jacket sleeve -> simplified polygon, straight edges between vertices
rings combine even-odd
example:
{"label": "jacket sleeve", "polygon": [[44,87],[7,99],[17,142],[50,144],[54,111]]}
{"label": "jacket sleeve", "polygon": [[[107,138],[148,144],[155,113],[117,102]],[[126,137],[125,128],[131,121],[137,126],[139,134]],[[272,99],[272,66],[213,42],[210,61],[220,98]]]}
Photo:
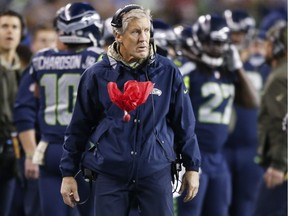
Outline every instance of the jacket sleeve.
{"label": "jacket sleeve", "polygon": [[36,125],[37,116],[38,104],[38,99],[34,96],[35,86],[35,81],[31,75],[29,73],[29,68],[27,68],[23,73],[22,77],[21,78],[20,84],[16,97],[13,110],[13,120],[15,125],[18,132],[22,132],[31,129],[35,129]]}
{"label": "jacket sleeve", "polygon": [[201,163],[201,157],[197,137],[195,133],[195,124],[196,122],[191,102],[189,95],[188,90],[185,86],[180,72],[176,74],[175,90],[175,94],[172,99],[173,103],[170,109],[170,115],[173,123],[171,124],[174,131],[175,137],[175,146],[176,154],[180,154],[183,162],[183,164],[187,171],[199,171]]}
{"label": "jacket sleeve", "polygon": [[267,153],[263,156],[266,157],[271,161],[269,165],[275,168],[283,171],[287,171],[287,133],[282,130],[282,121],[287,112],[287,78],[280,76],[271,76],[274,79],[270,79],[267,83],[267,88],[266,88],[262,98],[262,105],[265,109],[265,112],[261,112],[261,115],[259,116],[260,128],[267,128],[262,132],[262,136],[265,136],[269,146]]}
{"label": "jacket sleeve", "polygon": [[85,151],[86,147],[91,131],[97,124],[97,116],[99,116],[99,111],[96,107],[97,94],[97,84],[93,78],[93,74],[90,67],[90,69],[86,70],[81,77],[77,93],[77,97],[71,121],[66,130],[63,148],[63,152],[60,164],[60,168],[63,177],[66,176],[73,176],[78,172],[82,153]]}

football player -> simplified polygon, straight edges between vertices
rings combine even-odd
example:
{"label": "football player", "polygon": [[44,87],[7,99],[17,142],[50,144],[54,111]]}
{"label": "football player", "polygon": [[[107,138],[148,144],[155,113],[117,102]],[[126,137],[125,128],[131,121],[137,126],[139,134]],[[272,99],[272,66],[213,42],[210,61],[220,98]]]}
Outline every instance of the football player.
{"label": "football player", "polygon": [[228,169],[223,152],[223,147],[228,135],[228,130],[231,114],[233,101],[234,101],[246,107],[256,107],[258,104],[258,99],[253,87],[249,81],[243,69],[239,54],[235,46],[229,45],[229,29],[224,18],[219,15],[212,15],[208,14],[199,17],[192,28],[185,28],[183,34],[192,35],[185,38],[186,44],[186,50],[182,53],[187,56],[188,61],[180,68],[189,92],[196,118],[196,126],[195,130],[198,138],[201,155],[203,159],[201,169],[199,193],[190,203],[184,203],[182,195],[178,201],[179,209],[179,215],[184,216],[192,215],[197,216],[203,215],[224,216],[228,216],[228,209],[231,198],[230,178]]}
{"label": "football player", "polygon": [[[258,141],[257,128],[257,122],[258,108],[246,108],[238,104],[234,104],[232,114],[232,119],[230,123],[230,133],[225,146],[225,154],[231,175],[232,193],[232,201],[229,209],[230,215],[237,216],[248,215],[252,215],[258,189],[258,186],[262,177],[262,171],[260,167],[255,164],[254,160],[256,153],[256,149]],[[231,32],[231,43],[235,45],[242,53],[243,67],[246,73],[257,92],[259,97],[267,77],[270,71],[270,68],[265,61],[265,42],[261,32],[257,32],[253,24],[254,18],[244,11],[238,10],[231,11],[227,10],[224,14]],[[240,40],[235,40],[237,34]]]}
{"label": "football player", "polygon": [[[103,51],[99,46],[99,41],[102,34],[102,23],[100,15],[90,4],[84,3],[71,3],[60,9],[57,13],[55,23],[58,33],[60,41],[65,45],[61,50],[55,49],[48,49],[42,50],[35,54],[29,67],[30,75],[32,79],[36,82],[36,87],[34,91],[39,104],[37,122],[39,124],[41,136],[39,144],[36,149],[35,132],[35,115],[31,111],[31,107],[27,108],[31,114],[30,119],[26,119],[22,126],[26,130],[30,130],[31,136],[26,138],[31,140],[31,145],[26,147],[25,153],[27,158],[33,159],[33,163],[40,165],[40,171],[39,184],[41,208],[41,215],[70,215],[73,210],[64,204],[60,193],[60,189],[62,177],[59,168],[59,164],[62,151],[62,145],[64,141],[64,132],[72,114],[79,80],[82,73],[99,59]],[[84,215],[93,215],[93,199],[89,199],[92,201],[79,206],[79,212]],[[86,192],[81,198],[85,199]],[[81,181],[78,186],[81,187]],[[33,110],[36,107],[32,106]]]}
{"label": "football player", "polygon": [[155,19],[152,21],[153,27],[152,39],[156,47],[156,52],[161,55],[173,60],[176,57],[177,53],[177,37],[172,27],[164,21],[161,19]]}

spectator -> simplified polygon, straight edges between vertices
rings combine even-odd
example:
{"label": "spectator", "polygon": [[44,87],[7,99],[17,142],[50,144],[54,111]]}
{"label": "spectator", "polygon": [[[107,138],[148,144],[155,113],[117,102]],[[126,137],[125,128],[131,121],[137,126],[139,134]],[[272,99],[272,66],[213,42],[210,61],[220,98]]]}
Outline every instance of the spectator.
{"label": "spectator", "polygon": [[[257,116],[259,111],[259,107],[253,108],[246,108],[238,104],[233,104],[232,118],[229,125],[229,135],[225,144],[224,151],[231,177],[232,191],[232,198],[229,210],[230,215],[237,216],[252,216],[254,209],[258,190],[261,179],[263,173],[261,168],[254,162],[258,142],[257,127]],[[265,42],[260,33],[256,31],[254,18],[245,11],[241,10],[226,10],[224,14],[229,28],[231,32],[231,43],[236,46],[243,62],[243,67],[250,81],[256,90],[259,98],[265,82],[270,71],[270,68],[265,61]]]}
{"label": "spectator", "polygon": [[[29,74],[29,70],[25,70],[22,74],[20,83],[14,106],[13,119],[19,136],[20,142],[24,150],[25,156],[19,160],[19,166],[21,169],[22,181],[20,185],[18,184],[14,199],[19,201],[19,208],[13,208],[14,215],[20,215],[21,213],[28,216],[36,216],[40,215],[40,203],[38,187],[39,167],[32,163],[32,157],[31,152],[33,152],[36,147],[36,142],[39,141],[39,136],[38,125],[36,124],[37,112],[37,100],[34,96],[34,91],[35,83]],[[39,25],[33,29],[32,35],[31,48],[24,45],[20,45],[16,48],[24,68],[29,66],[33,53],[45,48],[56,48],[57,36],[56,30],[52,26],[46,25]],[[35,130],[30,130],[31,128],[37,128],[37,132],[35,135]],[[31,119],[34,119],[35,124],[30,123]],[[29,125],[26,125],[27,121]],[[34,137],[37,136],[37,139]]]}
{"label": "spectator", "polygon": [[187,204],[178,199],[179,211],[179,215],[184,216],[198,216],[202,215],[209,216],[229,216],[228,210],[231,199],[231,192],[230,175],[223,151],[224,145],[228,135],[228,127],[230,121],[233,101],[246,107],[255,107],[258,105],[256,92],[249,80],[243,69],[239,54],[235,46],[228,44],[229,40],[229,29],[224,18],[218,15],[212,15],[208,14],[199,17],[190,30],[185,28],[184,35],[191,33],[190,37],[186,37],[186,42],[185,51],[187,60],[180,69],[183,75],[188,88],[196,119],[196,124],[195,131],[197,135],[203,163],[201,167],[200,185],[197,197]]}

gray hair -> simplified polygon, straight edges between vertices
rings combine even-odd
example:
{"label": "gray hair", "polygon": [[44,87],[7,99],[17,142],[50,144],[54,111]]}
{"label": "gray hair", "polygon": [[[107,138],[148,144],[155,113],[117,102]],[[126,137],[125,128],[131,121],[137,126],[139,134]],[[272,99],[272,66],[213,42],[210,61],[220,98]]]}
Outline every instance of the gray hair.
{"label": "gray hair", "polygon": [[[128,25],[131,20],[136,19],[147,18],[152,24],[152,17],[149,9],[144,9],[142,6],[141,8],[133,9],[130,11],[129,11],[122,16],[122,27],[118,28],[116,27],[112,27],[114,34],[116,33],[123,34],[127,29]],[[151,29],[151,26],[150,27]]]}

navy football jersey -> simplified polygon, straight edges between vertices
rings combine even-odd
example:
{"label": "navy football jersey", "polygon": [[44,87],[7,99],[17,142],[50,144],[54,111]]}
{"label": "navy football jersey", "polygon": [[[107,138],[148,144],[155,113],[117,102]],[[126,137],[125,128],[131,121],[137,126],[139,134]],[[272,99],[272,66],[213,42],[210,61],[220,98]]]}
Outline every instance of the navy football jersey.
{"label": "navy football jersey", "polygon": [[103,52],[102,49],[95,47],[90,47],[77,52],[67,51],[60,51],[53,49],[46,50],[37,54],[32,60],[30,68],[30,73],[38,85],[39,87],[39,107],[38,118],[41,134],[41,139],[48,142],[52,142],[63,143],[65,130],[71,118],[76,98],[77,89],[81,74],[98,60]]}
{"label": "navy football jersey", "polygon": [[228,135],[228,126],[230,121],[233,102],[235,94],[235,89],[234,82],[236,81],[234,72],[225,72],[220,68],[211,68],[199,63],[195,63],[188,61],[179,69],[184,77],[184,81],[189,91],[196,119],[196,125],[195,129],[198,139],[200,150],[211,152],[217,152],[222,149]]}

